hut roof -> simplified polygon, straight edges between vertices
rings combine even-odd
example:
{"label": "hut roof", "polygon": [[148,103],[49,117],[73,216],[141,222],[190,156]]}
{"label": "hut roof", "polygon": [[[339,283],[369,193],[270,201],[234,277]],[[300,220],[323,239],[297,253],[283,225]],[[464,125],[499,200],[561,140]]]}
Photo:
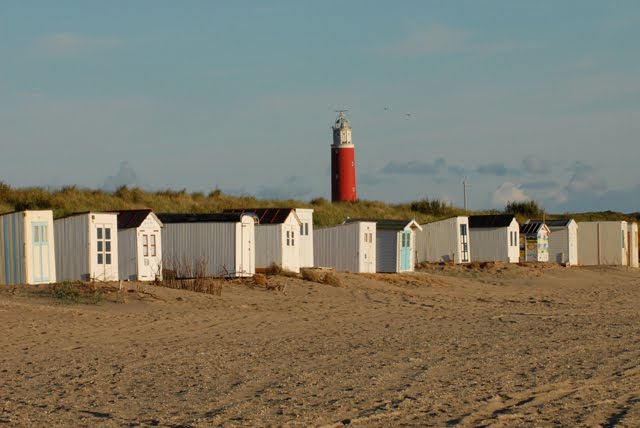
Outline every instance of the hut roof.
{"label": "hut roof", "polygon": [[258,218],[260,224],[281,224],[285,222],[292,212],[294,216],[300,224],[300,222],[294,208],[243,208],[241,209],[225,209],[222,213],[254,213]]}
{"label": "hut roof", "polygon": [[507,227],[511,224],[515,217],[509,214],[503,215],[481,215],[469,216],[469,228],[488,228],[503,227]]}
{"label": "hut roof", "polygon": [[136,228],[140,226],[149,215],[151,215],[156,218],[162,227],[162,222],[158,218],[150,209],[139,209],[137,210],[129,210],[113,211],[118,214],[118,229],[123,229]]}
{"label": "hut roof", "polygon": [[251,213],[160,213],[156,215],[164,224],[171,223],[234,223],[241,222],[243,215],[251,215],[258,221],[257,217]]}

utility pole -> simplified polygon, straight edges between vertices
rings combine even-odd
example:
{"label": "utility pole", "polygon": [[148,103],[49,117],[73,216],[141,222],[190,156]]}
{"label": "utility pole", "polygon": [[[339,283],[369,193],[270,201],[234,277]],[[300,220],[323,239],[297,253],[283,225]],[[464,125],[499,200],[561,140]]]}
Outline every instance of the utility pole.
{"label": "utility pole", "polygon": [[466,212],[468,208],[467,197],[467,185],[466,180],[463,180],[463,196],[464,200],[463,201],[464,205],[464,209]]}

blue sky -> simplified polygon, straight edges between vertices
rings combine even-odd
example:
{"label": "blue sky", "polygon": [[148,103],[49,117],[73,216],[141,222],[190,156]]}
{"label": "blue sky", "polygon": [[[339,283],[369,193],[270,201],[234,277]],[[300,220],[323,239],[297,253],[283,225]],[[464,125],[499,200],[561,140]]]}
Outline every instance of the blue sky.
{"label": "blue sky", "polygon": [[552,212],[597,210],[640,211],[640,175],[638,169],[640,122],[640,1],[444,1],[309,1],[238,2],[137,0],[100,2],[80,1],[8,1],[0,3],[0,180],[14,186],[74,184],[85,187],[111,187],[126,183],[150,189],[171,188],[206,192],[217,187],[229,193],[307,200],[329,196],[330,126],[338,109],[348,109],[356,152],[359,198],[392,202],[438,197],[462,206],[462,180],[469,182],[469,204],[471,209],[502,208],[507,201],[533,199]]}

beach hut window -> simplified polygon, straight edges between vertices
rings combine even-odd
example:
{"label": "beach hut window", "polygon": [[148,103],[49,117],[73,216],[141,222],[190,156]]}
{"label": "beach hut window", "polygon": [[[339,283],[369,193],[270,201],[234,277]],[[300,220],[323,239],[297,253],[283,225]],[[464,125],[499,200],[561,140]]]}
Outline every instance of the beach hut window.
{"label": "beach hut window", "polygon": [[156,256],[156,237],[155,235],[151,235],[150,238],[150,250],[151,256]]}
{"label": "beach hut window", "polygon": [[111,228],[107,227],[98,226],[96,230],[97,243],[97,263],[100,265],[104,264],[111,265]]}
{"label": "beach hut window", "polygon": [[294,236],[295,232],[291,231],[291,246],[295,246]]}
{"label": "beach hut window", "polygon": [[148,239],[148,235],[143,235],[143,255],[144,257],[148,257],[149,253],[149,246]]}
{"label": "beach hut window", "polygon": [[286,245],[289,246],[290,246],[290,231],[287,231],[286,234]]}

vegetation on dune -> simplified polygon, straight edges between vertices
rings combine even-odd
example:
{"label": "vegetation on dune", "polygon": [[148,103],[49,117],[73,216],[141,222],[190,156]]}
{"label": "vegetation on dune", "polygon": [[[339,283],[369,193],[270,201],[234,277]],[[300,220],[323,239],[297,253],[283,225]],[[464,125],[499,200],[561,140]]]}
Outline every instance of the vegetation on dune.
{"label": "vegetation on dune", "polygon": [[[96,211],[105,211],[149,208],[156,212],[191,213],[210,213],[232,208],[275,207],[314,208],[314,224],[320,227],[342,223],[346,218],[379,219],[416,219],[419,223],[423,223],[457,215],[494,213],[498,211],[478,212],[466,212],[462,209],[440,200],[425,199],[401,204],[388,204],[383,202],[362,200],[352,203],[332,203],[324,198],[316,198],[306,202],[291,200],[273,200],[261,199],[251,196],[232,196],[215,189],[207,194],[200,192],[189,193],[185,189],[175,190],[146,191],[136,187],[131,188],[124,186],[113,192],[79,188],[75,186],[67,186],[50,191],[40,187],[14,188],[0,181],[0,213],[30,209],[52,209],[56,218],[77,212]],[[519,220],[530,218],[542,218],[542,209],[534,202],[510,202],[505,208],[505,212],[516,214]],[[570,216],[580,221],[597,220],[635,220],[635,216],[607,211],[600,213],[590,213],[554,215],[547,214],[547,218],[553,218]]]}
{"label": "vegetation on dune", "polygon": [[504,213],[509,214],[514,214],[520,223],[529,219],[536,219],[540,220],[544,218],[548,220],[564,218],[573,218],[576,222],[585,221],[636,221],[640,220],[640,216],[636,213],[627,214],[611,211],[596,212],[576,213],[550,214],[545,212],[543,208],[535,201],[526,201],[522,202],[508,202],[504,209]]}
{"label": "vegetation on dune", "polygon": [[539,206],[536,201],[526,201],[522,202],[508,202],[505,207],[504,212],[508,214],[513,214],[517,216],[521,216],[533,219],[540,219],[544,216],[544,211]]}

